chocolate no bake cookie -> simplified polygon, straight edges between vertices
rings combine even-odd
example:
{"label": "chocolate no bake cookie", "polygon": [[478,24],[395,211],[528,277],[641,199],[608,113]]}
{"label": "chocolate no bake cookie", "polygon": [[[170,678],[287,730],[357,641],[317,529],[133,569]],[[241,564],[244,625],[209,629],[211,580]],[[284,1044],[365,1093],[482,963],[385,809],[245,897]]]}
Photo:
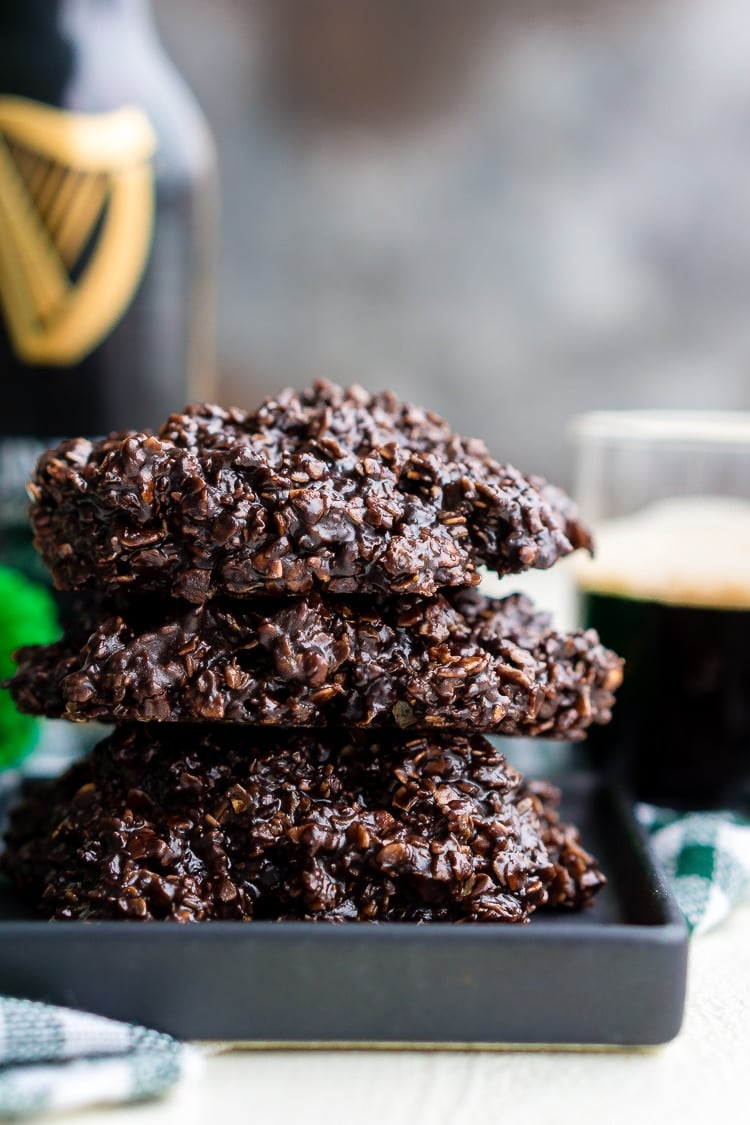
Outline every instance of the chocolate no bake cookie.
{"label": "chocolate no bake cookie", "polygon": [[575,829],[559,821],[552,787],[527,787],[494,747],[482,737],[437,732],[379,742],[370,734],[250,731],[246,728],[137,725],[121,728],[60,779],[38,787],[14,813],[1,866],[46,915],[62,919],[266,919],[524,922],[534,909],[547,905],[582,906],[605,882],[594,859],[582,848]]}
{"label": "chocolate no bake cookie", "polygon": [[254,413],[197,405],[169,418],[157,434],[117,433],[96,442],[75,438],[42,455],[30,488],[35,541],[60,590],[72,591],[64,636],[54,645],[22,649],[11,689],[19,709],[32,713],[123,724],[60,779],[34,786],[12,817],[1,867],[46,916],[61,919],[525,922],[537,908],[583,906],[605,882],[574,828],[558,819],[556,791],[544,782],[524,782],[480,731],[578,740],[590,724],[608,721],[622,662],[590,632],[561,633],[522,595],[493,600],[474,592],[480,563],[502,574],[546,566],[591,540],[571,501],[557,488],[494,461],[481,442],[457,436],[435,415],[382,394],[320,382],[301,394],[287,390]]}
{"label": "chocolate no bake cookie", "polygon": [[299,594],[316,587],[336,593],[432,594],[443,586],[474,586],[479,563],[502,573],[547,567],[576,547],[590,547],[590,536],[571,501],[557,488],[492,460],[482,442],[456,436],[439,416],[399,401],[389,392],[371,396],[357,386],[345,390],[320,381],[301,395],[287,390],[254,413],[200,405],[170,417],[154,437],[139,433],[114,434],[98,442],[72,439],[41,456],[31,488],[35,542],[60,589],[123,589],[156,592],[200,603],[216,595]]}
{"label": "chocolate no bake cookie", "polygon": [[21,711],[80,720],[190,722],[200,721],[287,726],[466,728],[512,735],[581,738],[589,724],[607,722],[621,674],[621,660],[601,645],[594,631],[555,632],[547,614],[538,612],[524,595],[491,600],[471,590],[453,590],[431,598],[321,595],[249,602],[212,600],[200,607],[160,600],[122,599],[118,614],[95,601],[59,643],[22,649],[11,690]]}

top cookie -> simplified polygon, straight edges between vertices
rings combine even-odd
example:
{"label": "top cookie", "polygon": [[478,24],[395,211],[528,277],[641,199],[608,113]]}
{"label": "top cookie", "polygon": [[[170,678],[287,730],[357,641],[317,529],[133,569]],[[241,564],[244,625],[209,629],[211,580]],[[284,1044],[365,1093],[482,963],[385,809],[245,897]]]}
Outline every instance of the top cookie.
{"label": "top cookie", "polygon": [[36,544],[60,589],[135,587],[201,603],[216,595],[239,597],[303,593],[316,586],[334,593],[375,592],[432,594],[442,586],[475,586],[480,563],[501,574],[548,566],[577,547],[590,547],[590,537],[572,502],[561,490],[491,459],[483,442],[454,435],[441,417],[397,400],[389,391],[372,396],[357,386],[343,389],[322,381],[300,394],[288,389],[253,413],[201,404],[171,416],[155,436],[129,431],[94,442],[80,438],[67,441],[41,456],[30,488]]}

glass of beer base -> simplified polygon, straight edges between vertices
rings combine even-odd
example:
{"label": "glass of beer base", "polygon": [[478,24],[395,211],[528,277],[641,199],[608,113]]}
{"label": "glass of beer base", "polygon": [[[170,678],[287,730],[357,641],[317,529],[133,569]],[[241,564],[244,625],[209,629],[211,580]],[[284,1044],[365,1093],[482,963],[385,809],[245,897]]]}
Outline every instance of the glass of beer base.
{"label": "glass of beer base", "polygon": [[576,492],[584,515],[594,527],[596,546],[595,558],[577,560],[575,567],[583,624],[597,629],[603,641],[625,657],[625,676],[610,726],[592,732],[590,749],[639,799],[677,808],[732,808],[750,812],[750,413],[631,411],[586,414],[574,420],[573,437],[576,449]]}

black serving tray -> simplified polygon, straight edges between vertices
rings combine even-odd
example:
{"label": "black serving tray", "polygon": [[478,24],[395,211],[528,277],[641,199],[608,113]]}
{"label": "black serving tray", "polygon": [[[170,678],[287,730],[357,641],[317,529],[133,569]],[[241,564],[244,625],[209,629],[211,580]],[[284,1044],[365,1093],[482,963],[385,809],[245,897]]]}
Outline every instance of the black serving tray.
{"label": "black serving tray", "polygon": [[63,1004],[145,1024],[187,1039],[237,1040],[252,1044],[339,1045],[646,1045],[666,1042],[678,1033],[683,1015],[687,953],[687,928],[623,796],[592,775],[580,774],[565,778],[563,814],[580,826],[585,844],[597,855],[610,881],[592,908],[581,913],[536,913],[528,925],[249,923],[219,922],[181,926],[165,922],[48,922],[34,917],[0,884],[0,992]]}

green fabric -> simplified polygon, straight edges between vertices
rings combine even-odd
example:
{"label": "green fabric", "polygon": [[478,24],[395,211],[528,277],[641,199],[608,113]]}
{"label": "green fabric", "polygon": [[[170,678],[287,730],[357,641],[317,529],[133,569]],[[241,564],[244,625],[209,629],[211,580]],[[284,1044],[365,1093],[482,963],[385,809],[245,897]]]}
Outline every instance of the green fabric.
{"label": "green fabric", "polygon": [[2,996],[0,1000],[0,1120],[26,1117],[42,1112],[59,1111],[106,1103],[123,1103],[141,1101],[162,1095],[184,1079],[200,1073],[202,1058],[197,1050],[155,1031],[89,1014],[27,1000]]}
{"label": "green fabric", "polygon": [[700,934],[713,928],[726,918],[733,906],[750,892],[750,820],[728,811],[682,813],[648,805],[639,805],[637,811],[641,821],[650,833],[653,847],[692,933]]}
{"label": "green fabric", "polygon": [[[17,571],[6,567],[0,567],[0,683],[13,674],[15,666],[11,655],[17,648],[29,644],[46,644],[55,640],[60,632],[54,600],[46,588],[30,581]],[[18,713],[7,689],[0,687],[0,770],[15,766],[32,750],[37,740],[40,724],[38,719]]]}

